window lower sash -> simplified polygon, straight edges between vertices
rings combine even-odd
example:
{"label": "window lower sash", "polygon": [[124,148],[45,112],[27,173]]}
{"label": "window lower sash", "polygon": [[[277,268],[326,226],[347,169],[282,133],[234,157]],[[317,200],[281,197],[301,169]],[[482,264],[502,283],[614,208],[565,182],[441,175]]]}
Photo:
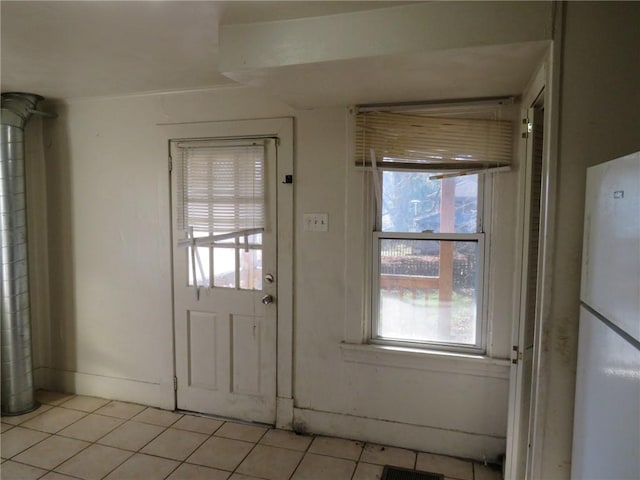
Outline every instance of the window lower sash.
{"label": "window lower sash", "polygon": [[371,341],[374,343],[480,353],[484,351],[483,281],[484,271],[484,234],[400,233],[375,232],[373,236],[374,257],[372,291],[372,322]]}

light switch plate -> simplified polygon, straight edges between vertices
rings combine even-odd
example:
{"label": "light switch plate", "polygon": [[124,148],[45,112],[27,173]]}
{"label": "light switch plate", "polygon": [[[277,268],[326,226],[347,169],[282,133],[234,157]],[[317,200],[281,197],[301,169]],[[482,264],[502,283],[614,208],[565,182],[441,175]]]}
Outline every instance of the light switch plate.
{"label": "light switch plate", "polygon": [[328,223],[328,213],[304,213],[303,216],[303,227],[304,231],[328,231],[329,224]]}

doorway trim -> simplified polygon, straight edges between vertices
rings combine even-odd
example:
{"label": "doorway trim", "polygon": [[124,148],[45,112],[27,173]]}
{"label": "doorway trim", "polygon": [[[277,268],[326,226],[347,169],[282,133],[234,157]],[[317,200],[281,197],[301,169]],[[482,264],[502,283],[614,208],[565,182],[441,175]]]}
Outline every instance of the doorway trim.
{"label": "doorway trim", "polygon": [[[276,360],[276,427],[291,430],[293,419],[293,236],[294,162],[294,119],[290,117],[278,117],[273,118],[169,124],[162,124],[170,161],[170,139],[225,138],[267,136],[277,138],[276,198],[277,212],[277,260],[278,282]],[[172,285],[172,341],[174,378],[176,374],[175,321],[175,299]],[[174,409],[177,405],[174,394]],[[170,214],[174,214],[172,204]]]}
{"label": "doorway trim", "polygon": [[[516,373],[520,365],[513,367],[510,381],[509,408],[507,431],[507,445],[512,445],[507,450],[505,461],[505,478],[539,478],[542,465],[542,454],[544,435],[544,420],[547,406],[546,385],[548,373],[548,367],[543,345],[548,334],[546,330],[550,313],[552,280],[550,274],[554,253],[553,249],[555,234],[557,165],[557,152],[559,101],[557,90],[559,83],[559,41],[554,41],[523,94],[521,104],[524,109],[532,107],[540,95],[544,95],[542,171],[542,188],[540,194],[540,239],[538,254],[537,293],[535,321],[535,336],[533,344],[533,359],[531,369],[530,415],[528,425],[524,426],[518,424],[519,410],[522,406],[522,398],[517,394]],[[517,453],[512,450],[514,445],[524,434],[529,442],[524,472],[517,471],[518,465]],[[513,330],[513,345],[520,347],[517,341],[517,334],[521,326],[522,314],[514,317]],[[526,235],[523,232],[519,248],[522,253]],[[521,302],[520,309],[525,308],[525,302]]]}

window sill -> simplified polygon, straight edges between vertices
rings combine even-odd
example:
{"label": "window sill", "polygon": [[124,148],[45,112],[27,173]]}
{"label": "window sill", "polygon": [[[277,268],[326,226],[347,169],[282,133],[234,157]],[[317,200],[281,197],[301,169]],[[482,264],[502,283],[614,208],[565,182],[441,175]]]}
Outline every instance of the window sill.
{"label": "window sill", "polygon": [[503,359],[496,359],[480,355],[464,354],[372,344],[355,344],[341,343],[341,348],[343,359],[348,362],[409,369],[426,370],[447,373],[505,379],[509,378],[511,364],[509,360]]}

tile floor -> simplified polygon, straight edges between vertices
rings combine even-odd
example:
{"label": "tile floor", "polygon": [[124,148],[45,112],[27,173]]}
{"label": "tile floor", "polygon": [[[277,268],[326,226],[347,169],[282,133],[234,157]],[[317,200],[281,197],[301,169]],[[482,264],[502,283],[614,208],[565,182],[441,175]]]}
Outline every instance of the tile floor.
{"label": "tile floor", "polygon": [[178,480],[197,479],[220,480],[379,480],[384,464],[441,473],[448,479],[463,480],[500,480],[499,473],[480,464],[443,456],[378,445],[322,436],[302,436],[286,431],[166,411],[145,406],[78,395],[39,391],[36,396],[42,404],[38,410],[22,416],[2,417],[0,477],[4,480],[62,480],[67,479],[100,480],[157,479]]}

